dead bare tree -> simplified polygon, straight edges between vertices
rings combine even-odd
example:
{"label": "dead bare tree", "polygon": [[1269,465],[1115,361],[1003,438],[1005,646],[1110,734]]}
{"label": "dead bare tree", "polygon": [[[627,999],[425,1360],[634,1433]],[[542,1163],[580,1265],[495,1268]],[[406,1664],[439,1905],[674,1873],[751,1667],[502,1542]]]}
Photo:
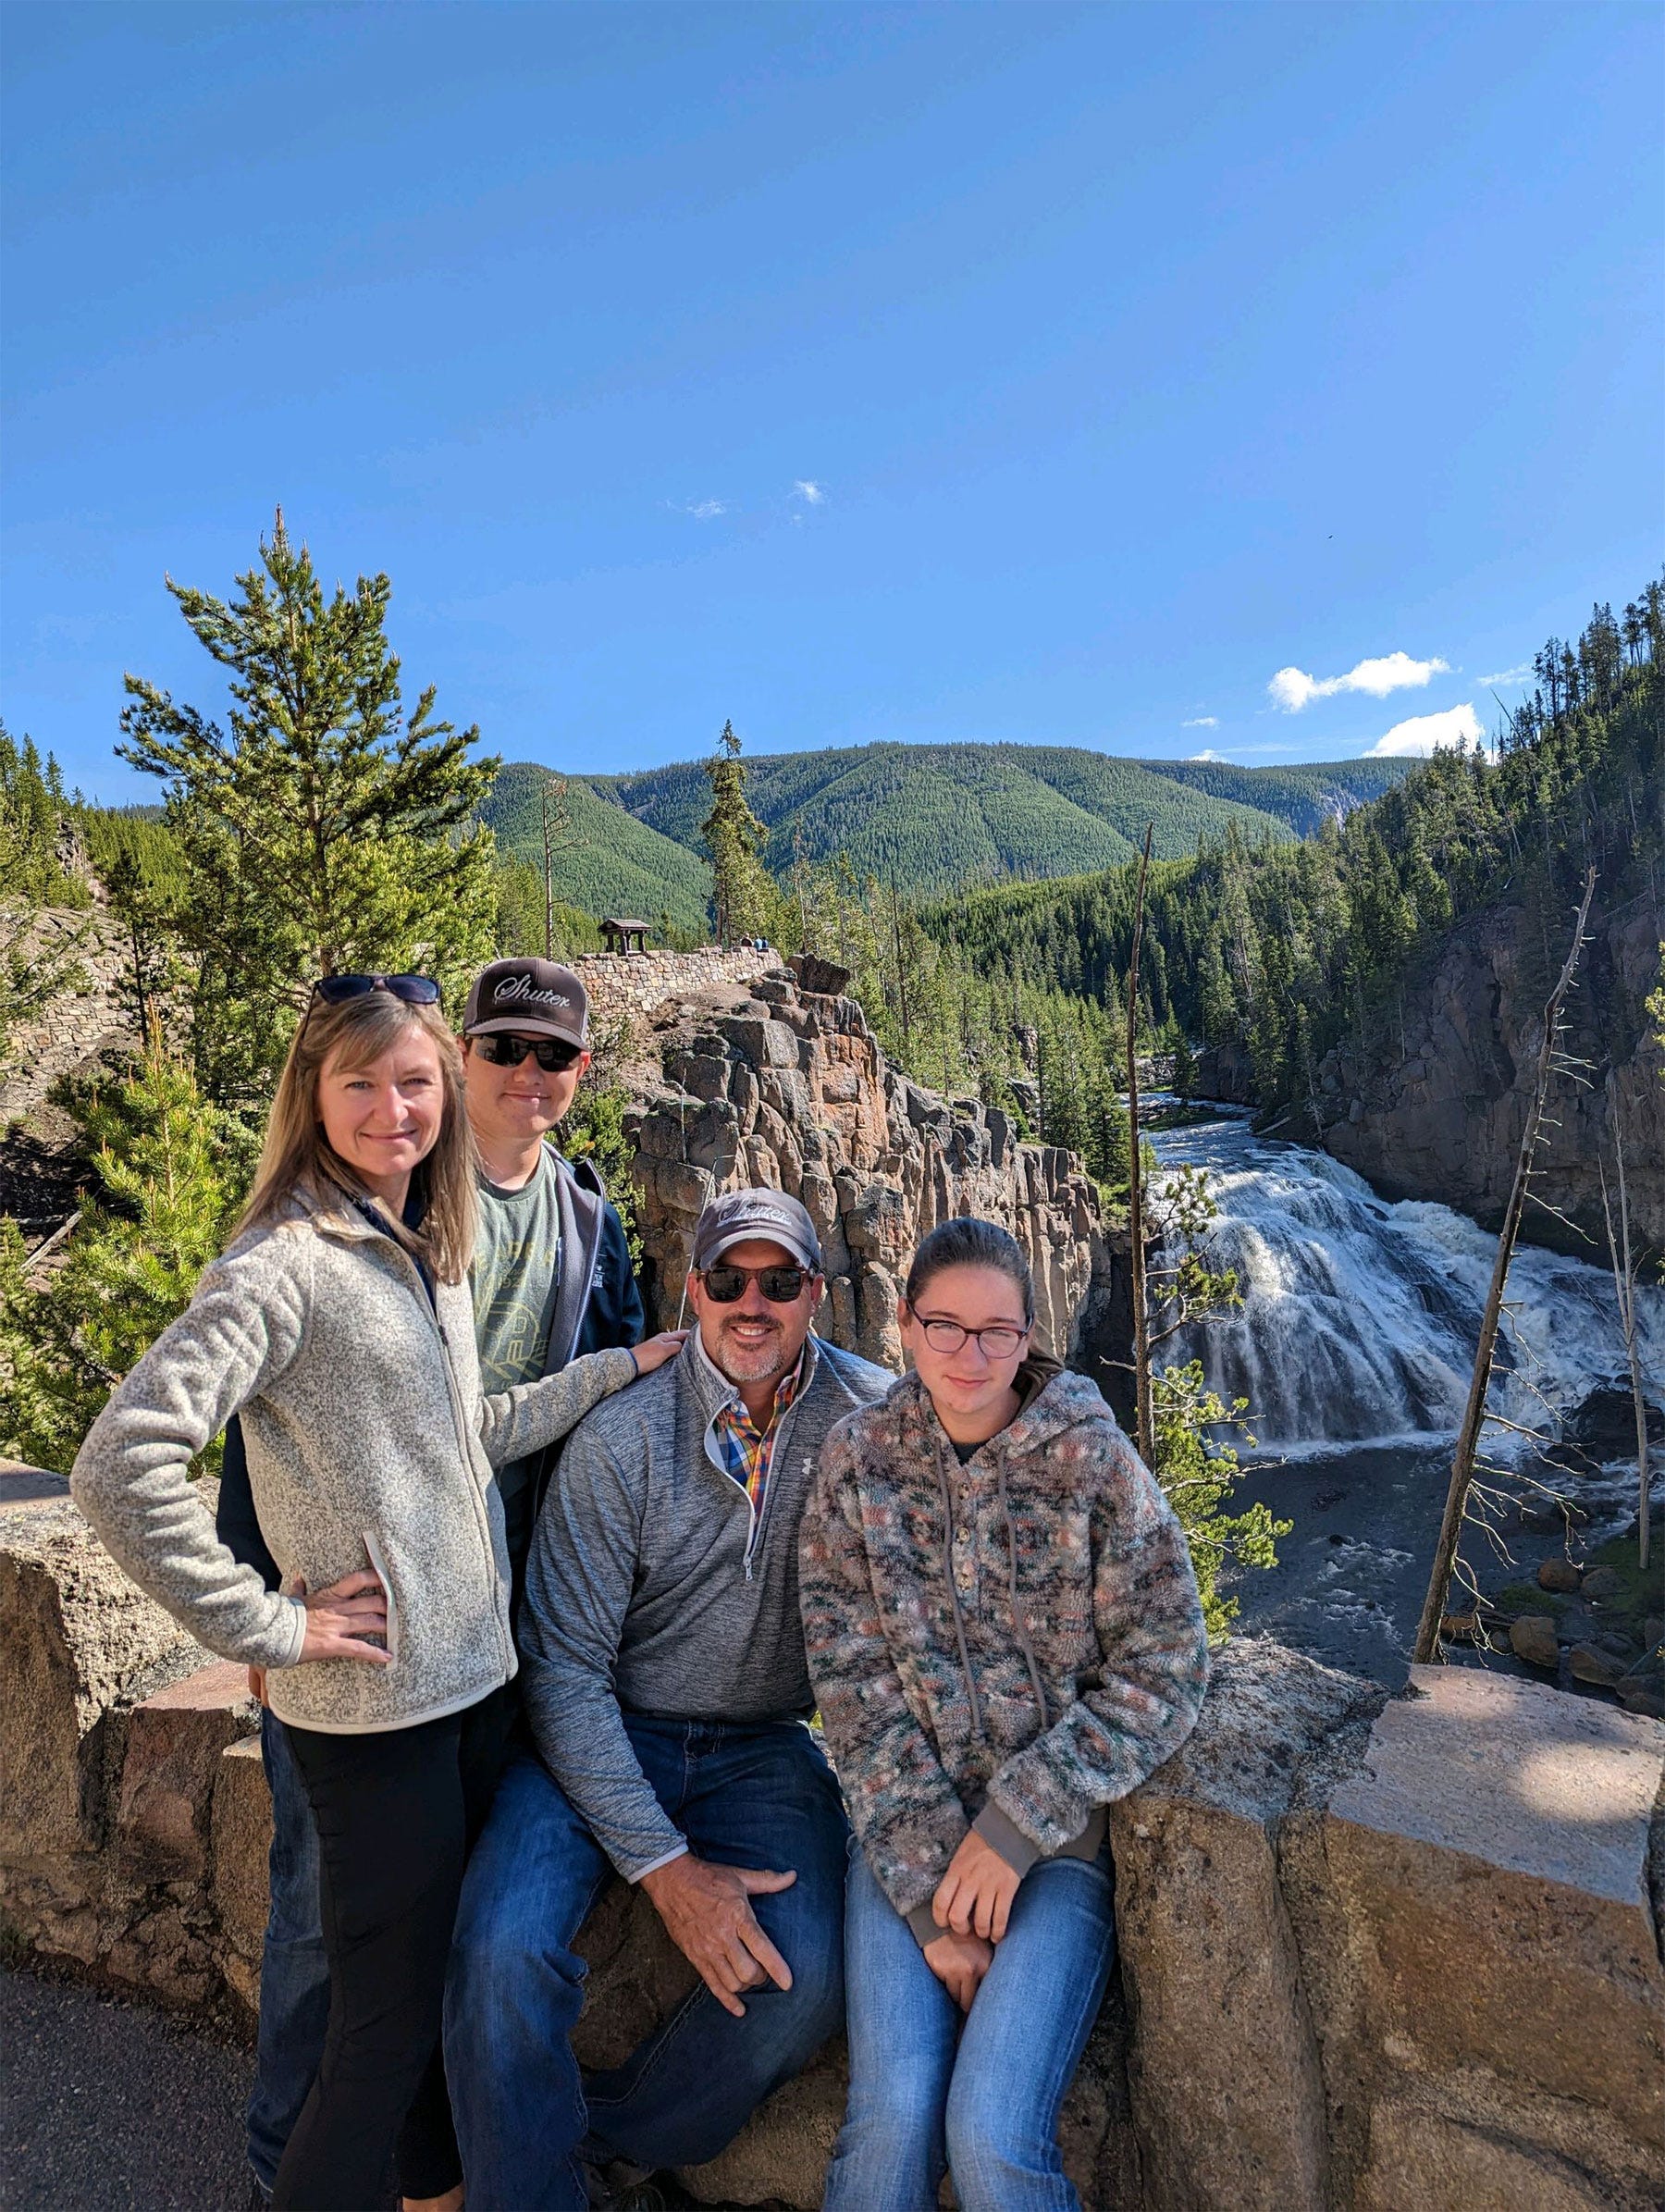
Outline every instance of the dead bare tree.
{"label": "dead bare tree", "polygon": [[1618,1219],[1617,1232],[1604,1164],[1598,1161],[1608,1246],[1614,1279],[1622,1338],[1627,1353],[1635,1425],[1638,1460],[1638,1567],[1644,1574],[1648,1567],[1650,1500],[1646,1406],[1643,1392],[1638,1326],[1635,1301],[1636,1278],[1632,1251],[1630,1217],[1619,1098],[1615,1082],[1610,1073],[1608,1092],[1615,1151]]}
{"label": "dead bare tree", "polygon": [[1147,824],[1138,881],[1127,996],[1127,1070],[1128,1106],[1129,1175],[1128,1216],[1137,1445],[1147,1466],[1154,1464],[1154,1437],[1152,1392],[1150,1328],[1146,1299],[1142,1168],[1141,1150],[1137,1056],[1138,986],[1146,884],[1154,823]]}
{"label": "dead bare tree", "polygon": [[1557,1066],[1562,1007],[1577,969],[1596,880],[1594,867],[1587,871],[1568,955],[1544,1010],[1542,1039],[1511,1190],[1501,1228],[1494,1270],[1484,1311],[1471,1386],[1458,1439],[1437,1550],[1412,1654],[1414,1663],[1426,1663],[1439,1654],[1441,1620],[1469,1496],[1481,1433],[1487,1417],[1486,1402],[1509,1269],[1525,1206],[1551,1079]]}

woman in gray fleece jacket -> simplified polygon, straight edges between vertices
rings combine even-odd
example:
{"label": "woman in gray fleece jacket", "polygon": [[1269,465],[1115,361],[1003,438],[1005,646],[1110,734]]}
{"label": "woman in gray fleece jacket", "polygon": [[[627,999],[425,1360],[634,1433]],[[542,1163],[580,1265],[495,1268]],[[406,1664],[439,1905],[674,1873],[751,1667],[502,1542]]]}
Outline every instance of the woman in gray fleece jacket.
{"label": "woman in gray fleece jacket", "polygon": [[[191,1302],[113,1394],[86,1438],[72,1473],[73,1496],[131,1577],[214,1652],[266,1669],[270,1705],[288,1726],[318,1826],[332,2005],[322,2068],[278,2172],[273,2204],[304,2212],[376,2204],[396,2143],[406,2202],[460,2203],[460,2174],[438,2051],[444,1971],[466,1852],[488,1809],[511,1714],[505,1687],[514,1673],[503,1516],[491,1468],[553,1443],[602,1398],[672,1354],[680,1335],[577,1359],[557,1375],[483,1397],[467,1271],[474,1246],[475,1174],[459,1053],[426,978],[333,976],[318,986],[281,1075],[253,1192],[236,1234]],[[221,1545],[188,1468],[235,1412],[240,1414],[255,1509],[284,1584],[276,1593]]]}
{"label": "woman in gray fleece jacket", "polygon": [[851,2074],[848,2111],[827,2181],[826,2212],[933,2212],[945,2165],[962,2212],[1062,2212],[1079,2204],[1056,2149],[1057,2115],[1099,2007],[1115,1948],[1105,1809],[1173,1753],[1195,1724],[1208,1671],[1202,1610],[1183,1532],[1092,1384],[1029,1352],[1033,1308],[1029,1266],[1013,1238],[996,1224],[960,1218],[942,1224],[919,1246],[907,1282],[901,1328],[915,1371],[829,1432],[800,1530],[800,1587],[809,1671],[857,1839],[846,1897],[846,1982]]}

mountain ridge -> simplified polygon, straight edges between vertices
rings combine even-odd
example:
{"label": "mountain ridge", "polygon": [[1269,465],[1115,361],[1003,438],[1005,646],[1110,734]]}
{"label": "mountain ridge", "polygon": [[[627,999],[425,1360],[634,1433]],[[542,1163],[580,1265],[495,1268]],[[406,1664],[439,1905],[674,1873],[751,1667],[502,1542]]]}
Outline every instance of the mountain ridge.
{"label": "mountain ridge", "polygon": [[[768,831],[765,861],[781,877],[798,856],[824,864],[847,852],[858,874],[875,874],[921,895],[940,895],[979,884],[1045,880],[1100,870],[1132,857],[1150,822],[1157,858],[1189,858],[1202,836],[1221,837],[1232,824],[1248,842],[1292,839],[1395,785],[1412,762],[1355,760],[1245,770],[1227,763],[1149,760],[1081,748],[964,742],[912,746],[885,741],[867,746],[746,757],[748,799]],[[630,906],[652,919],[664,910],[686,927],[702,915],[705,859],[698,832],[710,800],[702,759],[614,775],[571,775],[525,760],[505,765],[482,814],[505,846],[541,866],[540,777],[562,781],[585,845],[563,867],[561,896],[593,912]]]}

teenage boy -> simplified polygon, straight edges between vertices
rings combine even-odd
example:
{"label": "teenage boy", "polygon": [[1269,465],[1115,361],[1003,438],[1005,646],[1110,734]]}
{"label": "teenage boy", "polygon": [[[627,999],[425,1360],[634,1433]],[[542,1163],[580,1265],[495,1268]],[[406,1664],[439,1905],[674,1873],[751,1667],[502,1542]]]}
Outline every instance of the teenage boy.
{"label": "teenage boy", "polygon": [[[560,1370],[578,1354],[641,1341],[645,1318],[623,1227],[593,1167],[565,1162],[544,1140],[569,1110],[588,1060],[586,993],[572,970],[539,958],[496,961],[475,980],[466,1002],[462,1042],[467,1114],[481,1155],[480,1220],[474,1279],[482,1379],[489,1391]],[[248,2112],[248,2157],[258,2192],[269,2197],[279,2160],[316,2071],[328,2015],[328,1978],[319,1916],[317,1843],[310,1809],[279,1721],[262,1712],[262,1752],[273,1804],[269,1917],[263,1951],[256,2080]],[[238,1423],[228,1427],[217,1519],[218,1535],[239,1560],[256,1565],[276,1588],[277,1571],[258,1529]],[[505,1509],[516,1611],[536,1505],[548,1478],[551,1452],[496,1470]]]}
{"label": "teenage boy", "polygon": [[[620,2159],[641,2174],[709,2160],[841,2023],[846,1828],[835,1782],[807,1724],[812,1708],[797,1591],[798,1526],[820,1444],[834,1421],[887,1392],[894,1378],[809,1332],[823,1286],[820,1242],[805,1207],[778,1191],[752,1188],[714,1199],[697,1223],[687,1294],[697,1326],[678,1357],[580,1424],[565,1442],[533,1539],[521,1625],[523,1701],[536,1749],[511,1764],[468,1870],[453,1945],[444,2047],[471,2212],[577,2212],[590,2203],[588,2166]],[[585,1966],[573,1948],[579,1928],[613,1872],[642,1886],[704,1984],[620,2067],[582,2078],[569,2039],[582,2008]]]}

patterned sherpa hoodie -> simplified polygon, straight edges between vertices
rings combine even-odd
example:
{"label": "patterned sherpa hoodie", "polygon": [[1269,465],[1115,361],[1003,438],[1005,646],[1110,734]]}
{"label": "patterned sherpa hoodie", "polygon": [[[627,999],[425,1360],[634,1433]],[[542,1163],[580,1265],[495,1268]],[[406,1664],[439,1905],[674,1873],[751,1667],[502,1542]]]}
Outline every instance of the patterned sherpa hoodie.
{"label": "patterned sherpa hoodie", "polygon": [[[1039,1857],[1061,1854],[1178,1748],[1194,1725],[1208,1676],[1207,1640],[1187,1544],[1172,1510],[1090,1381],[1035,1363],[1018,1373],[1019,1414],[962,1466],[917,1375],[905,1376],[880,1403],[851,1414],[828,1434],[800,1534],[800,1590],[809,1664],[829,1745],[857,1834],[887,1896],[904,1916],[926,1907],[971,1824],[1022,1872]],[[921,1941],[937,1932],[913,1918]]]}

